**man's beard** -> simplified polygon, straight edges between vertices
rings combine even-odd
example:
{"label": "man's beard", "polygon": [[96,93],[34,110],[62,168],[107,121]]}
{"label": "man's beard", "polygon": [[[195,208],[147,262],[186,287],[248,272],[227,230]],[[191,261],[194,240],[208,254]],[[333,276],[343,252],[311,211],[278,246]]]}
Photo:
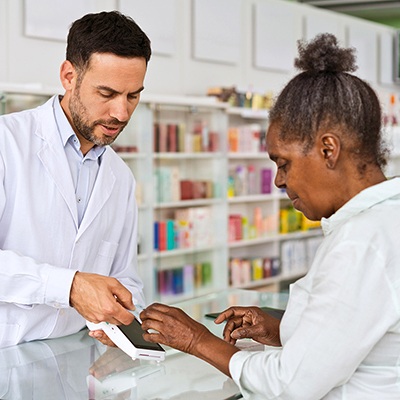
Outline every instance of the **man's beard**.
{"label": "man's beard", "polygon": [[[78,90],[71,98],[69,102],[69,108],[73,123],[75,127],[82,137],[94,144],[99,146],[103,146],[112,144],[126,126],[128,122],[121,122],[117,119],[114,118],[109,120],[97,120],[92,123],[88,120],[86,107],[81,102]],[[120,126],[121,128],[117,135],[111,136],[103,135],[100,137],[96,137],[94,134],[95,127],[98,125],[111,126]]]}

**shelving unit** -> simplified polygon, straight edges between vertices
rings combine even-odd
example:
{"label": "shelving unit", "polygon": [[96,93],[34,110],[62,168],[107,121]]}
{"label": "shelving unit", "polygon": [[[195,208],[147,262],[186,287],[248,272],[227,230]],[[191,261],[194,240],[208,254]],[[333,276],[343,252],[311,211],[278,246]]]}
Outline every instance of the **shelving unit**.
{"label": "shelving unit", "polygon": [[[138,153],[119,153],[132,169],[137,181],[142,188],[143,205],[139,207],[139,234],[141,238],[141,253],[138,257],[138,271],[145,283],[145,293],[148,301],[158,300],[167,302],[225,289],[230,285],[229,258],[234,257],[243,257],[257,255],[261,257],[279,257],[281,243],[286,240],[296,240],[321,235],[320,230],[308,232],[299,232],[281,235],[278,226],[273,233],[253,239],[232,242],[228,242],[228,215],[236,211],[251,216],[253,207],[257,206],[267,213],[278,215],[282,204],[287,198],[286,194],[275,188],[269,194],[253,194],[227,198],[227,185],[229,168],[236,163],[254,163],[259,167],[266,166],[275,172],[275,165],[270,161],[267,152],[258,153],[254,152],[230,153],[226,149],[228,126],[235,125],[258,123],[266,130],[268,125],[268,111],[233,108],[217,102],[214,98],[204,98],[172,96],[142,96],[140,103],[123,135],[118,140],[117,145],[122,146],[132,145],[138,147]],[[176,210],[206,207],[211,208],[212,218],[210,229],[213,233],[213,243],[209,245],[158,251],[154,250],[154,221],[173,219],[173,215]],[[153,131],[154,124],[174,124],[185,123],[188,131],[192,130],[196,120],[204,121],[209,129],[218,133],[220,148],[217,152],[154,152]],[[218,188],[214,198],[208,198],[161,202],[157,200],[157,188],[154,188],[153,177],[158,168],[178,166],[183,179],[211,179]],[[157,282],[157,273],[164,271],[202,262],[212,262],[212,279],[207,285],[194,288],[191,293],[165,294],[158,293]],[[257,288],[280,283],[281,281],[294,280],[305,274],[305,269],[238,285],[241,288]]]}
{"label": "shelving unit", "polygon": [[[229,153],[226,148],[228,127],[232,125],[259,123],[266,130],[268,123],[268,113],[264,110],[249,110],[230,108],[225,104],[218,103],[214,98],[206,98],[171,96],[149,96],[143,95],[140,103],[124,131],[118,138],[115,145],[123,149],[130,148],[136,151],[120,151],[119,155],[133,171],[137,183],[138,209],[138,243],[139,253],[134,266],[138,271],[144,282],[146,299],[149,303],[155,301],[172,302],[225,289],[230,285],[229,259],[233,257],[279,257],[282,243],[288,241],[305,240],[320,235],[321,231],[298,232],[281,235],[277,226],[274,232],[252,239],[228,242],[228,215],[234,213],[239,213],[251,217],[254,207],[259,207],[263,213],[278,215],[280,209],[288,200],[286,194],[273,187],[271,193],[245,195],[234,197],[227,197],[229,168],[240,163],[271,168],[273,176],[276,171],[266,152],[258,153],[251,152]],[[212,243],[161,251],[154,250],[154,222],[173,218],[175,211],[190,209],[209,208],[211,213],[208,229],[213,235]],[[188,131],[192,131],[197,122],[205,123],[209,130],[219,134],[219,150],[214,152],[154,152],[154,126],[159,123],[172,124],[185,123]],[[160,202],[157,196],[157,189],[154,184],[154,175],[158,168],[178,166],[182,179],[203,180],[212,180],[214,187],[214,196],[210,198],[201,198],[186,200]],[[212,265],[209,280],[202,285],[195,287],[188,293],[158,293],[158,272],[168,271],[188,265]],[[306,269],[291,271],[274,276],[234,286],[241,288],[257,288],[280,284],[285,281],[295,280],[306,273]],[[43,102],[53,94],[51,90],[47,92],[29,93],[28,98],[35,97],[37,102]],[[3,105],[8,95],[7,91],[3,96]],[[29,101],[25,108],[31,106]]]}

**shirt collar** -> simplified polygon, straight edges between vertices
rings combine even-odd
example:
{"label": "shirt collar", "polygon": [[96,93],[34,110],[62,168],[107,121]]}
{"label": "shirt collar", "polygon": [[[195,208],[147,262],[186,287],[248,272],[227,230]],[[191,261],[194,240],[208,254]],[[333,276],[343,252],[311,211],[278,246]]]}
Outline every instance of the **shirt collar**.
{"label": "shirt collar", "polygon": [[354,216],[372,207],[393,197],[397,197],[400,198],[400,177],[396,177],[385,181],[379,184],[366,188],[351,199],[329,218],[322,218],[321,223],[322,229],[325,236],[330,233],[339,226]]}
{"label": "shirt collar", "polygon": [[[65,147],[71,138],[71,142],[75,137],[77,140],[77,144],[76,149],[80,151],[80,143],[78,138],[72,128],[62,108],[60,102],[63,96],[55,96],[53,106],[55,119],[63,146]],[[87,156],[92,159],[97,159],[102,156],[106,148],[105,146],[99,146],[95,145],[88,153]]]}

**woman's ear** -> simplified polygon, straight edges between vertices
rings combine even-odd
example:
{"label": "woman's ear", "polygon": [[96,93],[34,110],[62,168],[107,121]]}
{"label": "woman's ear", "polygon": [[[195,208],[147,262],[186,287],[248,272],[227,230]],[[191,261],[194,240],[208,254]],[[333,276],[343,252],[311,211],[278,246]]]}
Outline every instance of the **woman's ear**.
{"label": "woman's ear", "polygon": [[319,139],[320,146],[320,150],[324,158],[326,164],[329,169],[334,169],[338,161],[341,149],[341,145],[340,138],[336,134],[332,133],[323,133]]}

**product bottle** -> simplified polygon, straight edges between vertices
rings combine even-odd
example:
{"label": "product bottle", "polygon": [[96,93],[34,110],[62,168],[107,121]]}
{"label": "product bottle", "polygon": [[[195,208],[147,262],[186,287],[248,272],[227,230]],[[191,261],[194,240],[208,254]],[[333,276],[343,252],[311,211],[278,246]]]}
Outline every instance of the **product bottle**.
{"label": "product bottle", "polygon": [[242,166],[238,166],[236,169],[235,182],[235,194],[236,196],[240,196],[247,195],[248,191],[247,190],[247,176],[246,178],[247,173],[246,169]]}
{"label": "product bottle", "polygon": [[257,194],[257,190],[256,175],[255,166],[253,165],[249,165],[248,168],[248,194],[251,195]]}

